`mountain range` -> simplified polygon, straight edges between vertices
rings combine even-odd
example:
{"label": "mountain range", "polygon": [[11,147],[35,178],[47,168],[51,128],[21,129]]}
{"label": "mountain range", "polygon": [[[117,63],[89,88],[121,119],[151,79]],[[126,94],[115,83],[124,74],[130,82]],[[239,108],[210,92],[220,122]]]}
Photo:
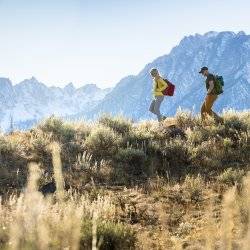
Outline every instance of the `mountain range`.
{"label": "mountain range", "polygon": [[109,113],[114,114],[122,114],[135,120],[142,119],[147,119],[153,117],[148,113],[148,108],[151,98],[152,80],[149,74],[150,69],[155,67],[158,68],[162,75],[167,78],[176,85],[176,89],[174,97],[166,97],[162,106],[162,111],[167,115],[174,115],[179,108],[192,110],[195,114],[200,111],[200,106],[205,95],[204,78],[198,72],[202,66],[208,66],[210,71],[224,77],[225,84],[224,91],[216,103],[215,108],[218,112],[224,109],[232,109],[239,110],[250,109],[250,36],[242,32],[237,33],[231,32],[209,32],[203,35],[197,34],[186,37],[181,41],[179,45],[173,48],[169,54],[160,57],[145,66],[143,70],[136,76],[130,76],[126,77],[119,82],[109,94],[107,94],[101,102],[89,112],[85,114],[87,118],[93,118],[93,114]]}
{"label": "mountain range", "polygon": [[215,108],[218,112],[224,109],[231,109],[239,110],[250,109],[250,35],[247,35],[243,32],[236,33],[232,32],[209,32],[203,35],[197,34],[185,37],[180,42],[177,46],[173,48],[169,54],[161,56],[145,66],[138,74],[125,77],[112,88],[106,89],[101,89],[93,84],[87,84],[80,88],[75,88],[71,82],[63,88],[55,87],[48,87],[34,78],[28,79],[14,86],[9,79],[4,78],[0,78],[0,125],[3,130],[7,130],[10,125],[12,118],[16,127],[25,129],[43,118],[53,114],[74,119],[82,118],[85,119],[94,119],[103,113],[109,113],[113,115],[121,114],[134,120],[149,119],[154,117],[148,112],[148,107],[152,97],[152,80],[149,74],[149,70],[154,67],[158,68],[161,74],[176,85],[176,91],[174,97],[166,97],[162,106],[162,111],[167,115],[174,115],[179,108],[192,110],[195,113],[199,112],[201,104],[205,94],[204,78],[197,73],[202,66],[208,66],[211,72],[223,76],[225,81],[224,94],[222,94],[216,103]]}
{"label": "mountain range", "polygon": [[103,99],[105,95],[111,91],[110,87],[106,89],[101,89],[94,84],[87,84],[80,88],[75,88],[71,82],[63,88],[55,87],[48,87],[44,84],[38,81],[36,78],[32,77],[31,79],[27,79],[14,86],[8,78],[0,78],[0,121],[1,129],[4,131],[8,130],[11,126],[21,129],[26,129],[37,123],[40,120],[46,117],[53,115],[65,117],[76,114],[80,111],[87,112],[89,107],[93,108]]}

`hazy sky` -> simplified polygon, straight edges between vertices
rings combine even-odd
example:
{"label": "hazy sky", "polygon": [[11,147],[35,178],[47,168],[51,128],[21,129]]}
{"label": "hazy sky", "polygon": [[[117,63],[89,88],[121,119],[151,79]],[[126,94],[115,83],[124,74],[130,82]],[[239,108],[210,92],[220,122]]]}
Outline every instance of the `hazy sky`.
{"label": "hazy sky", "polygon": [[157,57],[167,53],[186,35],[205,32],[213,30],[218,31],[232,30],[237,32],[243,30],[250,35],[250,0],[244,0],[144,0],[21,0],[0,0],[0,76],[9,78],[15,83],[32,76],[49,85],[63,86],[72,81],[77,87],[87,83],[96,83],[101,87],[111,86],[118,82],[121,78],[129,74],[136,74],[149,62]]}

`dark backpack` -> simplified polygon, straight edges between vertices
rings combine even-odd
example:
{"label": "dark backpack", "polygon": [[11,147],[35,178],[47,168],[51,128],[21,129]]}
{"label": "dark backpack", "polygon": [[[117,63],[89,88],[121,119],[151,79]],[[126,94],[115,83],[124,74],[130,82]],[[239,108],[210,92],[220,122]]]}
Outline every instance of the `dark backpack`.
{"label": "dark backpack", "polygon": [[214,77],[215,81],[214,88],[214,93],[217,95],[219,95],[223,93],[224,81],[223,77],[221,76],[215,75]]}
{"label": "dark backpack", "polygon": [[168,87],[164,90],[162,91],[163,95],[169,96],[173,96],[175,91],[175,85],[170,82],[170,81],[166,79],[162,79],[168,84]]}

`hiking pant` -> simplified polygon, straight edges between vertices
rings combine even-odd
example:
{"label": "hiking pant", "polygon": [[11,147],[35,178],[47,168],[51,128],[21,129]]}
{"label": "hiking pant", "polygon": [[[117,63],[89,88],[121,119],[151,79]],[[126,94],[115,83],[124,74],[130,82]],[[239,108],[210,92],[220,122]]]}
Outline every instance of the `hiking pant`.
{"label": "hiking pant", "polygon": [[223,119],[217,115],[212,109],[212,107],[218,96],[219,95],[207,95],[205,99],[201,108],[201,114],[202,120],[206,120],[204,119],[208,116],[212,116],[216,121],[220,121]]}
{"label": "hiking pant", "polygon": [[162,117],[161,113],[160,112],[160,106],[164,98],[164,96],[155,96],[150,105],[149,110],[151,112],[156,115],[157,115],[158,122],[159,121],[161,121]]}

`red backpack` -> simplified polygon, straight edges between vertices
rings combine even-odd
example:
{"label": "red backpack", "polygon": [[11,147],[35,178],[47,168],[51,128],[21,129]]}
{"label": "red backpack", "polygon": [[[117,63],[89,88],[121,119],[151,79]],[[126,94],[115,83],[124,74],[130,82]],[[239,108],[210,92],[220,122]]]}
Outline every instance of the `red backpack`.
{"label": "red backpack", "polygon": [[163,95],[169,96],[173,96],[174,94],[175,89],[175,85],[170,82],[170,81],[166,79],[162,79],[168,84],[168,87],[164,90],[162,91]]}

